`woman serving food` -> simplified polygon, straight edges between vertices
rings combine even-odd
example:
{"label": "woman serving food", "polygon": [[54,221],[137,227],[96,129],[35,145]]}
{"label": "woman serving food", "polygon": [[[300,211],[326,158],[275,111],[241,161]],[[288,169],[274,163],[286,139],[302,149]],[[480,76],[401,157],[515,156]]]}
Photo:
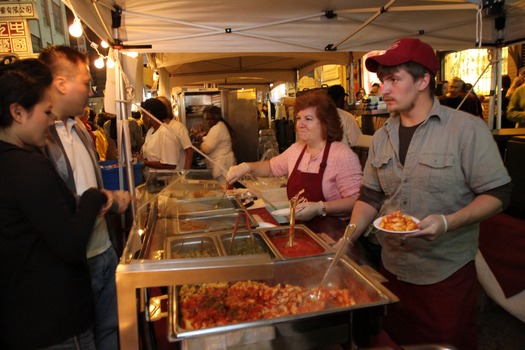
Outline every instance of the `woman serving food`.
{"label": "woman serving food", "polygon": [[226,177],[227,184],[233,183],[248,173],[258,176],[267,177],[288,175],[287,190],[288,199],[292,198],[300,191],[304,189],[303,197],[308,201],[297,204],[296,213],[296,219],[307,221],[319,216],[333,215],[344,218],[349,216],[359,193],[362,172],[358,157],[352,150],[341,142],[343,132],[335,104],[330,98],[325,91],[315,90],[304,93],[295,99],[294,106],[294,114],[296,121],[296,130],[299,140],[281,154],[267,161],[244,163],[230,168]]}

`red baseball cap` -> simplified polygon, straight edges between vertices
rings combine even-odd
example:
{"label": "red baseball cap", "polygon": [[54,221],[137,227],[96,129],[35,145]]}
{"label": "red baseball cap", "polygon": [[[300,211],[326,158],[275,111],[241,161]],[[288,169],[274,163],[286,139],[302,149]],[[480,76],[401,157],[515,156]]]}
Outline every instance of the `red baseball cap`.
{"label": "red baseball cap", "polygon": [[394,42],[384,54],[370,57],[365,60],[365,65],[368,70],[372,72],[377,72],[378,66],[397,66],[412,61],[419,63],[431,71],[435,76],[438,70],[438,65],[437,58],[433,49],[431,46],[415,38],[404,38]]}

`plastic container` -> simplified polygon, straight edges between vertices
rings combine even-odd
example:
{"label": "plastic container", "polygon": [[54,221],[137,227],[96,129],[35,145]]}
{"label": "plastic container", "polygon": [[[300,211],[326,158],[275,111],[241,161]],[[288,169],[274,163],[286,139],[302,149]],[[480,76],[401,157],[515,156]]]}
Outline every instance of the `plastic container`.
{"label": "plastic container", "polygon": [[[110,190],[116,190],[120,189],[119,182],[119,172],[117,162],[116,160],[105,161],[99,162],[101,170],[103,181],[104,188]],[[143,183],[143,177],[142,170],[144,167],[144,162],[139,162],[133,165],[134,171],[134,177],[135,187]],[[124,166],[124,189],[128,190],[127,178]]]}

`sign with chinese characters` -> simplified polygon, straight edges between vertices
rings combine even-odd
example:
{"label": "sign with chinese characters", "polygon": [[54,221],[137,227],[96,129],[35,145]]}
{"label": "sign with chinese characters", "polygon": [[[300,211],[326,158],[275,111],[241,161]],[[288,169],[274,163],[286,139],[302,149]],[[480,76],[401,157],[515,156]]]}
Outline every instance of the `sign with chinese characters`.
{"label": "sign with chinese characters", "polygon": [[32,2],[0,2],[0,18],[9,18],[16,17],[21,18],[19,17],[28,18],[36,18],[37,16],[35,12],[34,3]]}
{"label": "sign with chinese characters", "polygon": [[29,30],[26,19],[12,20],[5,20],[0,18],[0,54],[11,53],[30,53],[32,49]]}

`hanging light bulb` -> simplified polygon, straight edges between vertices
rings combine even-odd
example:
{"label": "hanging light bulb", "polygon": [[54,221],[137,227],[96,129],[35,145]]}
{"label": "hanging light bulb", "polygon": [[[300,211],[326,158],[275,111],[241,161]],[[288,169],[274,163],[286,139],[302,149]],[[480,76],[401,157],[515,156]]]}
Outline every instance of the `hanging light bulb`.
{"label": "hanging light bulb", "polygon": [[95,67],[99,69],[103,68],[104,66],[104,59],[102,55],[100,55],[99,58],[97,58],[94,62]]}
{"label": "hanging light bulb", "polygon": [[82,26],[81,22],[79,18],[75,16],[73,23],[70,25],[69,30],[70,35],[74,37],[80,37],[82,34],[83,33]]}
{"label": "hanging light bulb", "polygon": [[108,57],[106,63],[107,67],[110,68],[114,68],[115,64],[114,60],[112,58]]}
{"label": "hanging light bulb", "polygon": [[104,41],[101,41],[101,44],[102,48],[108,48],[109,46],[109,45],[106,41],[102,40]]}
{"label": "hanging light bulb", "polygon": [[128,52],[126,54],[130,57],[134,58],[138,57],[138,53],[133,51]]}

